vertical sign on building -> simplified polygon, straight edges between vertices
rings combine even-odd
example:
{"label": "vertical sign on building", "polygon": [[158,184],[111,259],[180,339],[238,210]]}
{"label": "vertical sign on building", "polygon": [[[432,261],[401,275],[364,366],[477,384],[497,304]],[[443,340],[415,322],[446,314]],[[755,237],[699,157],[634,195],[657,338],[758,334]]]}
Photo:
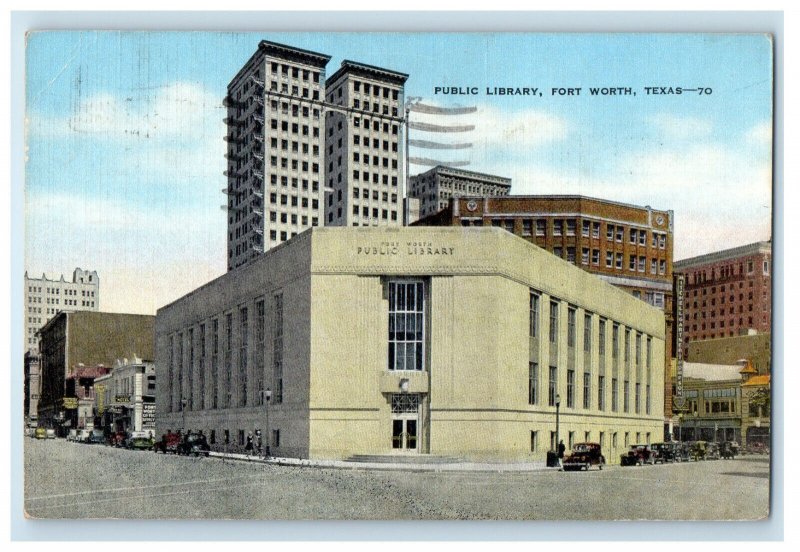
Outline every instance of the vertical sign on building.
{"label": "vertical sign on building", "polygon": [[676,343],[676,387],[674,404],[677,410],[682,410],[685,405],[685,400],[683,397],[683,337],[684,315],[683,311],[684,289],[685,278],[683,274],[678,274],[676,277]]}

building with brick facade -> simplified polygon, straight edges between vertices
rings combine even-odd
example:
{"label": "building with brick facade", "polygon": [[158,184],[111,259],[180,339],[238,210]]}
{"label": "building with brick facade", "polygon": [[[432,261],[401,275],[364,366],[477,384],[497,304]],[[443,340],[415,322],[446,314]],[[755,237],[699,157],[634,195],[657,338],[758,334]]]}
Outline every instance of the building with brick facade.
{"label": "building with brick facade", "polygon": [[683,312],[684,316],[683,342],[684,356],[689,353],[689,342],[736,336],[751,330],[761,333],[770,333],[771,324],[771,242],[760,242],[682,260],[675,263],[675,272],[684,276]]}
{"label": "building with brick facade", "polygon": [[608,460],[614,463],[628,444],[661,440],[663,416],[664,312],[514,236],[497,228],[328,227],[311,229],[238,270],[231,271],[158,310],[156,324],[157,435],[180,428],[204,431],[215,450],[244,449],[246,434],[261,431],[275,456],[323,459],[355,455],[422,454],[476,458],[545,460],[546,452],[556,446],[556,404],[560,398],[560,436],[568,446],[584,441],[600,442]]}
{"label": "building with brick facade", "polygon": [[511,179],[494,175],[439,165],[425,172],[410,177],[408,196],[420,199],[419,217],[423,217],[434,214],[448,206],[450,198],[459,197],[469,197],[507,196],[511,189]]}
{"label": "building with brick facade", "polygon": [[77,401],[64,400],[75,395],[69,395],[67,383],[71,378],[74,383],[76,370],[80,367],[112,366],[117,358],[132,358],[138,355],[145,358],[153,358],[154,316],[143,315],[84,311],[80,312],[62,312],[51,319],[39,332],[41,348],[40,354],[41,394],[38,406],[39,422],[47,427],[65,430],[64,424],[71,416],[65,411],[77,408]]}
{"label": "building with brick facade", "polygon": [[718,338],[701,341],[690,341],[687,348],[688,352],[686,359],[690,362],[721,364],[734,364],[744,359],[750,360],[758,374],[765,375],[771,373],[771,333],[754,333]]}

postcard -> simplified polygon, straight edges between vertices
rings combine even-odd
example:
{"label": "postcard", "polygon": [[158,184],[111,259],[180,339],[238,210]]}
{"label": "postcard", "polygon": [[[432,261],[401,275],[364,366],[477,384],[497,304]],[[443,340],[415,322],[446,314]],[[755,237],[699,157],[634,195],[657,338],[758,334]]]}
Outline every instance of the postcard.
{"label": "postcard", "polygon": [[24,358],[24,512],[33,519],[458,520],[762,520],[770,516],[773,124],[773,40],[765,34],[182,32],[42,31],[28,33],[26,51]]}

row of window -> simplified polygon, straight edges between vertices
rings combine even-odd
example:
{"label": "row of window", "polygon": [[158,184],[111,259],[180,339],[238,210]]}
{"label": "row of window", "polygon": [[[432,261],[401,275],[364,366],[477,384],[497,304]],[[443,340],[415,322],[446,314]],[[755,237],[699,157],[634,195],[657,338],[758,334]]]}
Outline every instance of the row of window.
{"label": "row of window", "polygon": [[312,156],[316,157],[319,156],[319,146],[316,144],[310,144],[306,142],[299,142],[295,140],[281,139],[280,141],[275,137],[270,138],[270,147],[277,150],[277,149],[298,154],[308,155],[310,150]]}
{"label": "row of window", "polygon": [[[266,314],[265,298],[255,300],[254,338],[256,355],[250,355],[250,313],[248,305],[240,307],[236,316],[231,312],[199,324],[199,339],[195,339],[195,328],[189,328],[185,332],[179,332],[169,337],[169,355],[167,381],[168,411],[216,409],[255,404],[261,405],[267,400],[264,378],[265,357],[267,353]],[[275,404],[283,403],[283,297],[281,292],[272,296],[272,360],[273,381],[272,399]],[[233,350],[238,345],[236,389],[233,388]],[[206,395],[206,371],[210,371],[211,388],[210,394]],[[250,392],[248,376],[253,371],[255,378],[255,387]],[[234,324],[238,324],[237,345],[233,342]],[[198,370],[197,383],[194,376],[196,363]],[[199,396],[195,402],[194,390],[199,390]],[[210,323],[209,338],[206,330]],[[199,363],[195,362],[197,351]],[[219,377],[220,369],[222,373],[221,383]]]}
{"label": "row of window", "polygon": [[[567,430],[567,448],[571,451],[578,442],[577,438],[582,438],[582,442],[595,442],[599,443],[602,450],[607,450],[606,431],[598,431],[596,441],[594,439],[594,433],[590,431],[583,431],[582,433],[572,430]],[[628,449],[631,445],[638,444],[651,444],[651,432],[623,432],[623,449]],[[541,452],[540,434],[540,430],[530,430],[530,452]],[[556,432],[551,430],[549,433],[549,446],[546,450],[557,450],[558,445]],[[610,445],[611,449],[619,449],[619,441],[618,436],[620,432],[614,431],[610,433]],[[631,442],[631,437],[635,434],[635,441]]]}
{"label": "row of window", "polygon": [[[755,263],[753,259],[746,261],[746,273],[745,270],[745,262],[732,263],[721,267],[712,267],[707,269],[697,270],[687,273],[687,284],[701,284],[721,280],[723,281],[735,277],[746,275],[753,275],[755,268]],[[762,260],[762,271],[763,275],[768,275],[770,270],[770,260]]]}
{"label": "row of window", "polygon": [[[46,294],[55,295],[62,295],[62,288],[46,288]],[[28,286],[28,293],[42,293],[42,288],[37,286]],[[90,290],[81,290],[81,297],[95,297],[95,292]],[[78,290],[72,289],[64,289],[63,292],[64,295],[73,296],[77,296]]]}
{"label": "row of window", "polygon": [[[370,197],[370,190],[366,188],[361,189],[357,188],[353,188],[353,198],[358,199],[362,198],[367,201]],[[377,202],[380,198],[384,202],[390,201],[388,192],[383,192],[381,193],[377,190],[372,190],[372,199]],[[396,193],[391,193],[391,202],[396,204],[398,197]],[[341,193],[341,189],[339,192],[338,200],[342,201]]]}
{"label": "row of window", "polygon": [[291,89],[289,83],[279,83],[273,79],[270,83],[270,92],[279,92],[286,95],[298,96],[304,98],[309,98],[309,94],[312,100],[319,100],[320,96],[319,90],[314,90],[310,91],[308,87],[302,87],[302,91],[298,85],[291,85]]}
{"label": "row of window", "polygon": [[[530,362],[528,377],[528,405],[540,405],[540,387],[541,383],[538,362]],[[548,373],[548,394],[547,405],[551,407],[560,405],[558,390],[558,378],[559,370],[557,366],[549,366]],[[576,370],[567,370],[566,375],[567,379],[566,384],[567,393],[565,407],[572,409],[576,408],[577,393]],[[582,386],[582,408],[586,410],[594,409],[591,373],[587,371],[583,373]],[[600,411],[606,411],[606,377],[598,374],[597,381],[596,409]],[[614,413],[619,411],[618,395],[619,391],[619,383],[617,378],[611,378],[611,409]],[[634,386],[634,413],[640,414],[642,406],[642,387],[641,383],[636,382]],[[622,411],[626,413],[630,412],[630,382],[626,379],[623,383],[623,406]],[[648,382],[644,387],[644,410],[646,415],[651,415],[651,387]]]}
{"label": "row of window", "polygon": [[[271,74],[277,77],[288,78],[291,74],[291,78],[296,79],[301,79],[308,82],[310,78],[313,83],[319,83],[320,79],[320,73],[317,71],[312,71],[294,66],[285,64],[281,64],[277,62],[271,62],[270,64]],[[256,73],[257,78],[261,73]]]}
{"label": "row of window", "polygon": [[313,118],[319,118],[321,112],[316,108],[309,108],[308,106],[295,104],[291,104],[287,102],[279,102],[276,100],[270,100],[270,107],[276,114],[279,108],[282,114],[287,115],[291,114],[292,117],[306,117],[313,116]]}

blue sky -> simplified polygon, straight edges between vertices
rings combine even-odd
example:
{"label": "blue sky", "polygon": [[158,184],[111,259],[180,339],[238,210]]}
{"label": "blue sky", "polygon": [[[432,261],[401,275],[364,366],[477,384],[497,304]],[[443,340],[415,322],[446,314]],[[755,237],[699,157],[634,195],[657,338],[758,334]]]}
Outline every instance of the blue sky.
{"label": "blue sky", "polygon": [[[326,71],[331,75],[346,58],[409,73],[405,93],[438,105],[475,105],[479,112],[456,120],[475,124],[475,131],[451,140],[473,142],[473,149],[449,153],[453,159],[469,159],[471,169],[512,177],[512,194],[584,194],[675,211],[675,255],[677,259],[770,238],[771,194],[771,44],[766,36],[721,34],[693,35],[522,34],[174,33],[57,32],[29,35],[27,55],[26,269],[33,275],[69,275],[75,266],[99,270],[102,310],[152,314],[159,307],[224,272],[226,250],[224,200],[224,111],[221,104],[228,82],[264,38],[332,55]],[[485,96],[486,86],[538,87],[542,97]],[[713,94],[645,95],[645,86],[708,87]],[[637,96],[590,97],[589,86],[632,87]],[[479,87],[477,96],[433,95],[436,87]],[[582,87],[581,96],[550,96],[552,87]]]}

